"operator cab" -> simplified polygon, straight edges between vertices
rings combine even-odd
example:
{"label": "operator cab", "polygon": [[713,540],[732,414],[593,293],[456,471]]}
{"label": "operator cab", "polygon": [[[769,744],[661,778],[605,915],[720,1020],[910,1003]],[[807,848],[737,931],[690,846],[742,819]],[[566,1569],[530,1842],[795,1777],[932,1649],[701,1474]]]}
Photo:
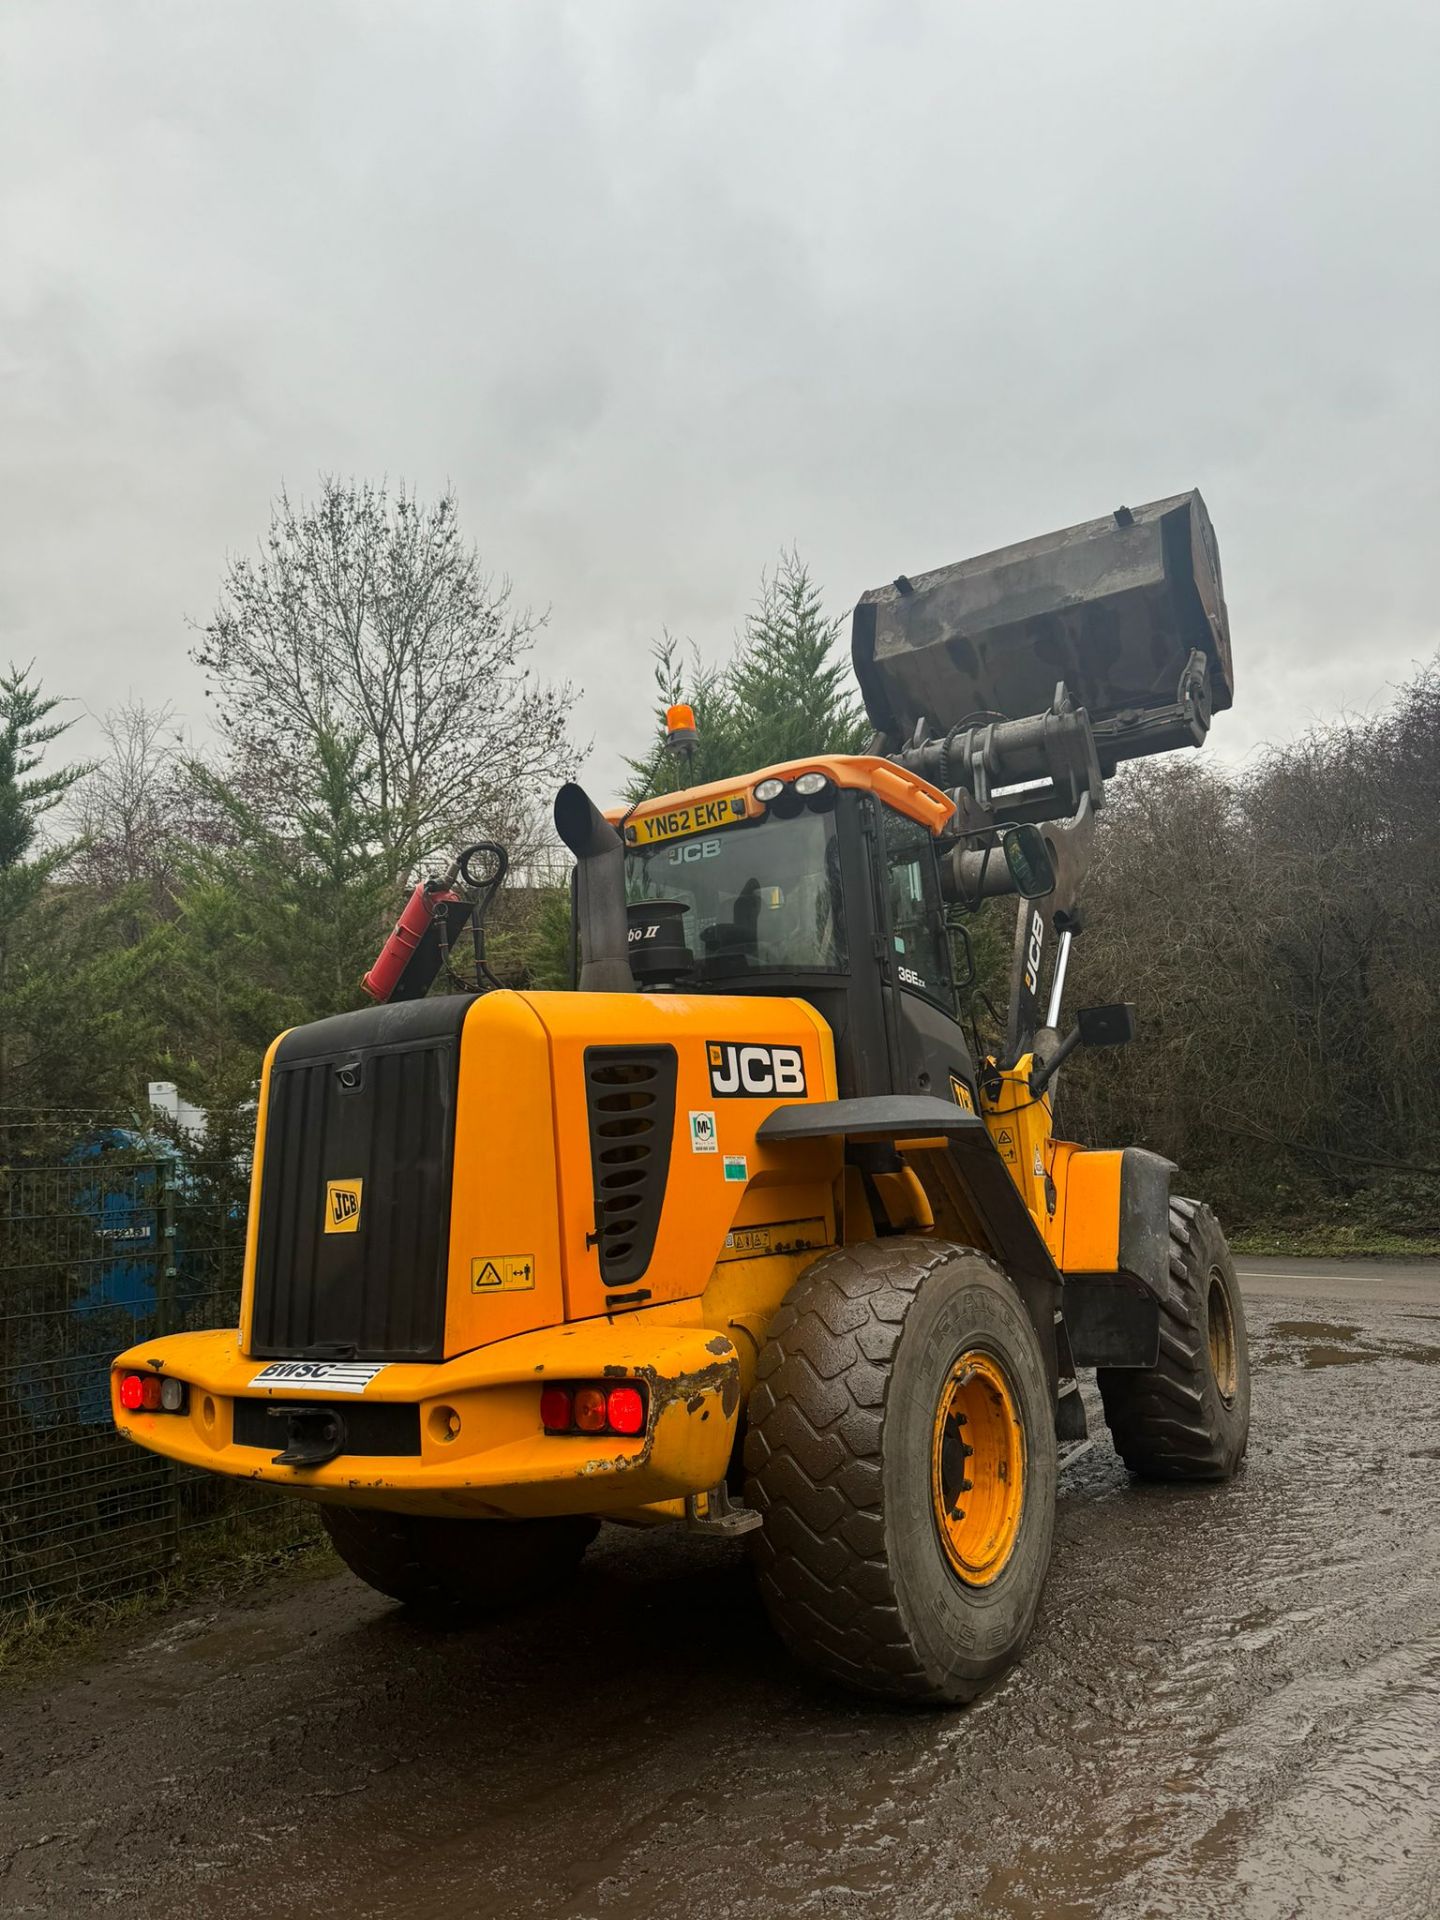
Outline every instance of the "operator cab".
{"label": "operator cab", "polygon": [[857,756],[791,763],[751,777],[649,802],[611,817],[623,837],[630,962],[642,989],[801,997],[816,1007],[834,1032],[841,1096],[923,1091],[974,1103],[975,1068],[961,1027],[935,838],[953,816],[953,803],[937,788],[887,761]]}

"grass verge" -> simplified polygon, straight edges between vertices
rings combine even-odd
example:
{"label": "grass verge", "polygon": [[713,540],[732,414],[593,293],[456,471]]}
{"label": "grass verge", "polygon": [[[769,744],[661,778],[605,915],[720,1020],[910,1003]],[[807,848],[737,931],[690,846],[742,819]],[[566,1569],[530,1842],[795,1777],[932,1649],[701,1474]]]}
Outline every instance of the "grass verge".
{"label": "grass verge", "polygon": [[1295,1258],[1433,1258],[1440,1255],[1440,1235],[1400,1235],[1360,1223],[1300,1226],[1292,1223],[1257,1224],[1227,1235],[1232,1251],[1238,1254]]}
{"label": "grass verge", "polygon": [[272,1529],[268,1538],[252,1526],[217,1528],[194,1536],[175,1567],[149,1579],[143,1587],[119,1596],[34,1607],[0,1615],[0,1685],[34,1677],[41,1670],[89,1657],[104,1647],[124,1628],[148,1621],[185,1604],[214,1600],[229,1603],[249,1592],[278,1582],[318,1578],[334,1571],[337,1563],[313,1516],[303,1510],[287,1517],[286,1537],[276,1540]]}

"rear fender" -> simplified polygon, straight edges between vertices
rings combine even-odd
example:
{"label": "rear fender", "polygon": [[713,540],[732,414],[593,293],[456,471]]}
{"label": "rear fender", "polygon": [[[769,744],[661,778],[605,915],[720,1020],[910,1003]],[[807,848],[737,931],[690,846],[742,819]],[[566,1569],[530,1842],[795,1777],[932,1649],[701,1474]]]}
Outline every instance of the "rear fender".
{"label": "rear fender", "polygon": [[864,1144],[892,1148],[919,1177],[932,1211],[936,1230],[944,1238],[988,1252],[1007,1273],[1031,1316],[1054,1387],[1061,1375],[1055,1323],[1063,1286],[1061,1275],[981,1116],[948,1100],[926,1095],[886,1095],[789,1106],[775,1110],[760,1126],[757,1137],[769,1145],[831,1137],[844,1139],[851,1159]]}

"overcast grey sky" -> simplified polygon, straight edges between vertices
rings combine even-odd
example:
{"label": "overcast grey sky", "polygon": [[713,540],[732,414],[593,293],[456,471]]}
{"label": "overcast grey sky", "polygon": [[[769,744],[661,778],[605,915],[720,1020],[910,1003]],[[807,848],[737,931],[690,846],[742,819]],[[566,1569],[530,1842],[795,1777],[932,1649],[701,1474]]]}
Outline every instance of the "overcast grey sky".
{"label": "overcast grey sky", "polygon": [[1133,502],[1199,484],[1218,528],[1232,618],[1238,701],[1213,738],[1228,754],[1377,697],[1436,646],[1436,448],[1440,441],[1440,11],[1415,0],[1032,1],[542,0],[0,1],[0,657],[36,658],[49,685],[99,709],[132,693],[204,717],[185,621],[210,609],[225,554],[255,541],[280,482],[303,493],[321,469],[457,487],[467,528],[524,600],[553,609],[541,667],[584,685],[576,729],[596,740],[586,779],[607,790],[649,722],[648,644],[663,626],[720,649],[779,545],[796,541],[838,612],[868,586]]}

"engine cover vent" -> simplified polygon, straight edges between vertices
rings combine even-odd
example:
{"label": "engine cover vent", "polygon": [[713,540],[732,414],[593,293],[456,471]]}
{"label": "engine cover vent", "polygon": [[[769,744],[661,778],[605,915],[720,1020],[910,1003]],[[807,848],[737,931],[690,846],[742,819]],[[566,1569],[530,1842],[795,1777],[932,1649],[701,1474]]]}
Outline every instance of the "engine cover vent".
{"label": "engine cover vent", "polygon": [[596,1232],[601,1276],[604,1283],[622,1285],[640,1279],[648,1268],[657,1235],[667,1184],[673,1134],[678,1058],[673,1045],[589,1047],[584,1056]]}

